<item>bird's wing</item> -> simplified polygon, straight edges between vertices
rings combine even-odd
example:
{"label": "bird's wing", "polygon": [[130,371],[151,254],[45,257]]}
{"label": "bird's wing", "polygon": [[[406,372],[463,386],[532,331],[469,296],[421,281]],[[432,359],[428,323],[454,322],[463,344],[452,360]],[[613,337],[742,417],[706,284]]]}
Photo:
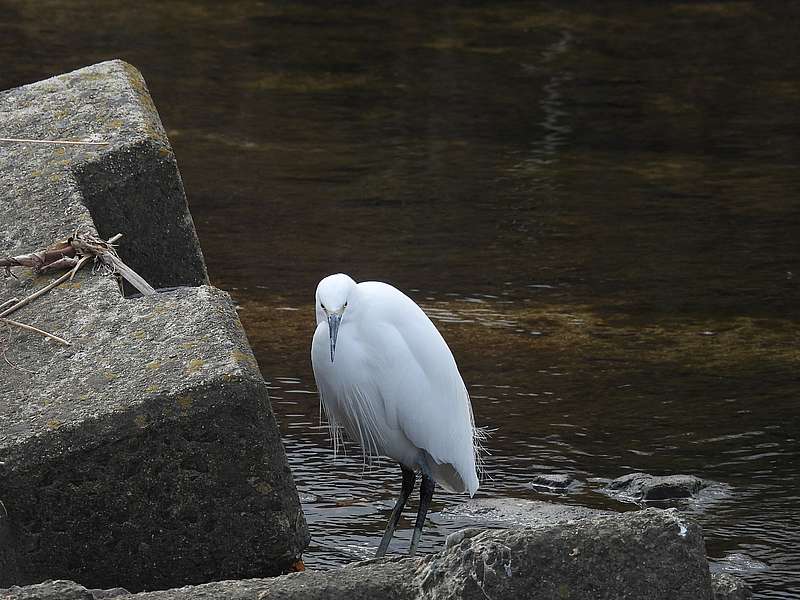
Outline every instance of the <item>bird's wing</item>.
{"label": "bird's wing", "polygon": [[[438,471],[445,479],[438,482],[455,491],[467,490],[472,495],[478,486],[475,462],[474,425],[469,397],[451,352],[441,335],[430,320],[418,306],[405,296],[397,292],[404,300],[393,300],[398,303],[383,319],[380,314],[369,320],[369,332],[362,332],[369,345],[374,377],[372,382],[383,400],[389,424],[394,423],[417,448],[425,451],[430,458],[428,466],[435,477]],[[456,471],[461,481],[451,481],[449,485],[445,476],[448,469]]]}

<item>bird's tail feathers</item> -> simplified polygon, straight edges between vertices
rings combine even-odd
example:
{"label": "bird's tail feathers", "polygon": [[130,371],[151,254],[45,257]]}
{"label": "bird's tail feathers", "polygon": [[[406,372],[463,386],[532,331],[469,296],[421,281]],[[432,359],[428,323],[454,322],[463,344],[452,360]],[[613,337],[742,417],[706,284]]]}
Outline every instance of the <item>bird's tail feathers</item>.
{"label": "bird's tail feathers", "polygon": [[486,468],[486,458],[492,454],[486,447],[486,442],[496,430],[485,426],[476,428],[473,424],[473,445],[475,457],[475,463],[478,476],[481,482],[485,479],[492,480],[493,478]]}

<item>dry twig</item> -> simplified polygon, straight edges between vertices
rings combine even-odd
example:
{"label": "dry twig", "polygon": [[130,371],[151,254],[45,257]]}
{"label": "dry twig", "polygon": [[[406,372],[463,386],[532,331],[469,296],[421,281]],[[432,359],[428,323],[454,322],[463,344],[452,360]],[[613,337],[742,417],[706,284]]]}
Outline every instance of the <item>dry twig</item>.
{"label": "dry twig", "polygon": [[9,359],[6,354],[9,345],[13,337],[11,328],[9,325],[7,329],[9,333],[8,338],[0,342],[0,354],[5,362],[12,368],[16,370],[30,374],[36,374],[36,371],[25,368],[13,363]]}
{"label": "dry twig", "polygon": [[16,138],[0,138],[0,142],[30,143],[37,144],[53,144],[58,145],[62,144],[71,145],[108,145],[109,142],[79,141],[61,140],[46,140],[38,139]]}
{"label": "dry twig", "polygon": [[65,345],[72,345],[69,341],[65,339],[38,328],[16,321],[10,319],[2,318],[0,322],[15,326],[28,331],[34,332],[56,341]]}
{"label": "dry twig", "polygon": [[66,273],[46,286],[19,301],[7,309],[0,312],[0,319],[12,313],[33,301],[68,279],[71,273]]}
{"label": "dry twig", "polygon": [[[90,260],[95,259],[98,269],[107,273],[119,274],[145,295],[154,294],[155,290],[139,275],[119,258],[113,244],[123,236],[118,234],[105,241],[89,233],[84,233],[78,230],[72,237],[54,244],[43,250],[8,258],[0,259],[0,267],[4,268],[7,275],[11,275],[11,267],[22,266],[32,268],[36,273],[59,268],[70,268],[70,270],[40,289],[21,300],[11,299],[0,304],[0,322],[42,335],[65,345],[72,345],[69,341],[36,327],[5,318],[10,314],[32,302],[67,280],[72,280],[77,272]],[[3,353],[3,358],[10,364],[7,358]]]}
{"label": "dry twig", "polygon": [[42,250],[16,256],[0,258],[0,267],[4,267],[6,276],[11,275],[11,267],[27,267],[32,269],[36,272],[40,272],[65,258],[74,258],[76,254],[76,248],[72,245],[69,240],[60,241]]}
{"label": "dry twig", "polygon": [[[70,272],[67,272],[44,287],[16,303],[12,306],[0,312],[0,318],[5,317],[33,301],[69,279],[70,281],[74,275],[86,262],[101,253],[95,254],[86,254],[80,259]],[[111,238],[106,242],[101,241],[105,248],[111,248],[111,244],[121,238],[123,234],[117,234]],[[83,249],[88,249],[89,245],[85,245]]]}
{"label": "dry twig", "polygon": [[18,298],[12,298],[4,302],[0,303],[0,311],[4,310],[5,308],[14,304],[19,301]]}

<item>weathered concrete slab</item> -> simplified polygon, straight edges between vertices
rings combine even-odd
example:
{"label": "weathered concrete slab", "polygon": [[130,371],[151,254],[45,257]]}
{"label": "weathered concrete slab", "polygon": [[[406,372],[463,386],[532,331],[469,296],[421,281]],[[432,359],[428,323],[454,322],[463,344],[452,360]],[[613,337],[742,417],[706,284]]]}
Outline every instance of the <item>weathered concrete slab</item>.
{"label": "weathered concrete slab", "polygon": [[[333,571],[299,573],[276,578],[221,582],[125,596],[133,600],[196,600],[203,599],[236,600],[318,600],[334,598],[398,600],[452,598],[475,600],[593,598],[672,600],[710,600],[713,594],[701,529],[674,512],[649,509],[615,515],[594,516],[574,522],[504,530],[466,530],[450,536],[443,552],[417,559],[387,559],[367,561]],[[9,600],[44,600],[46,596],[23,596],[24,590],[0,590],[0,597]]]}
{"label": "weathered concrete slab", "polygon": [[[263,380],[228,295],[205,285],[138,299],[122,299],[114,279],[91,275],[88,268],[72,283],[61,286],[14,314],[15,318],[65,337],[73,343],[62,347],[32,334],[0,328],[0,452],[0,498],[8,514],[0,522],[0,586],[54,579],[76,579],[92,588],[156,589],[217,579],[275,575],[286,570],[307,544],[308,534]],[[0,95],[0,127],[3,137],[50,139],[98,139],[112,142],[104,147],[0,144],[0,252],[12,254],[44,246],[83,225],[108,236],[121,231],[120,255],[156,287],[204,284],[206,273],[172,152],[140,74],[130,65],[113,60]],[[0,280],[0,300],[25,296],[50,280],[20,272],[20,280]]]}
{"label": "weathered concrete slab", "polygon": [[441,514],[442,519],[457,520],[478,526],[517,527],[527,527],[559,524],[595,516],[614,513],[577,505],[570,505],[545,502],[521,498],[474,498],[445,509]]}

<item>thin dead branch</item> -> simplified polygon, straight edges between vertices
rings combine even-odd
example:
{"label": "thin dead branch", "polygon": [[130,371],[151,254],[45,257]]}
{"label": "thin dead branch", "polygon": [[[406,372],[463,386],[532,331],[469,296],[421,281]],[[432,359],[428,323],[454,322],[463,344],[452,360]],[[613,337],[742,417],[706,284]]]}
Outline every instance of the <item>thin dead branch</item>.
{"label": "thin dead branch", "polygon": [[24,143],[39,144],[52,144],[59,145],[63,144],[70,145],[109,145],[109,142],[78,141],[66,140],[46,140],[38,139],[16,138],[0,138],[0,142]]}
{"label": "thin dead branch", "polygon": [[6,324],[15,326],[25,330],[37,333],[65,345],[71,346],[70,341],[33,326],[29,325],[14,320],[3,318],[0,321]]}
{"label": "thin dead branch", "polygon": [[82,267],[91,257],[82,257],[78,262],[71,270],[68,274],[69,276],[70,283],[74,278],[77,273]]}
{"label": "thin dead branch", "polygon": [[5,308],[14,304],[20,300],[17,298],[12,298],[4,302],[0,303],[0,311],[4,310]]}
{"label": "thin dead branch", "polygon": [[[83,256],[71,271],[64,274],[34,293],[19,301],[10,307],[0,312],[0,318],[5,317],[33,301],[74,276],[74,275],[86,262],[98,254]],[[121,238],[123,234],[117,234],[111,238],[106,242],[102,242],[104,251],[108,248],[112,248],[111,244]],[[88,248],[88,246],[83,247]]]}
{"label": "thin dead branch", "polygon": [[41,271],[64,258],[76,257],[76,249],[70,242],[70,240],[64,240],[56,243],[42,250],[11,257],[0,258],[0,267],[5,268],[6,276],[11,274],[10,267],[27,267],[33,269],[35,273]]}
{"label": "thin dead branch", "polygon": [[13,363],[7,356],[7,351],[11,341],[13,338],[13,333],[11,327],[7,325],[8,337],[0,343],[0,354],[5,362],[13,369],[30,374],[36,374],[36,371],[25,368]]}
{"label": "thin dead branch", "polygon": [[75,267],[79,261],[78,257],[65,256],[61,258],[45,265],[39,269],[39,273],[43,273],[63,269],[71,269]]}
{"label": "thin dead branch", "polygon": [[135,271],[127,265],[115,254],[107,254],[102,257],[103,262],[109,261],[114,273],[118,273],[134,287],[144,295],[150,295],[155,294],[155,289]]}
{"label": "thin dead branch", "polygon": [[[117,234],[106,241],[99,238],[90,232],[86,233],[79,229],[70,238],[58,242],[42,250],[12,257],[0,259],[0,267],[4,268],[6,275],[12,275],[11,267],[28,267],[38,273],[59,268],[69,268],[70,270],[40,289],[21,300],[13,299],[0,303],[0,322],[12,326],[39,334],[65,345],[72,345],[69,341],[39,328],[6,318],[10,314],[29,304],[67,280],[72,280],[77,272],[90,260],[95,260],[95,269],[107,274],[122,276],[144,295],[154,294],[155,290],[137,273],[123,262],[116,253],[114,243],[121,238],[123,234]],[[3,350],[3,358],[10,364]]]}
{"label": "thin dead branch", "polygon": [[2,318],[25,306],[34,300],[40,297],[70,278],[71,273],[68,272],[50,283],[36,292],[19,301],[7,309],[0,312],[0,318]]}

